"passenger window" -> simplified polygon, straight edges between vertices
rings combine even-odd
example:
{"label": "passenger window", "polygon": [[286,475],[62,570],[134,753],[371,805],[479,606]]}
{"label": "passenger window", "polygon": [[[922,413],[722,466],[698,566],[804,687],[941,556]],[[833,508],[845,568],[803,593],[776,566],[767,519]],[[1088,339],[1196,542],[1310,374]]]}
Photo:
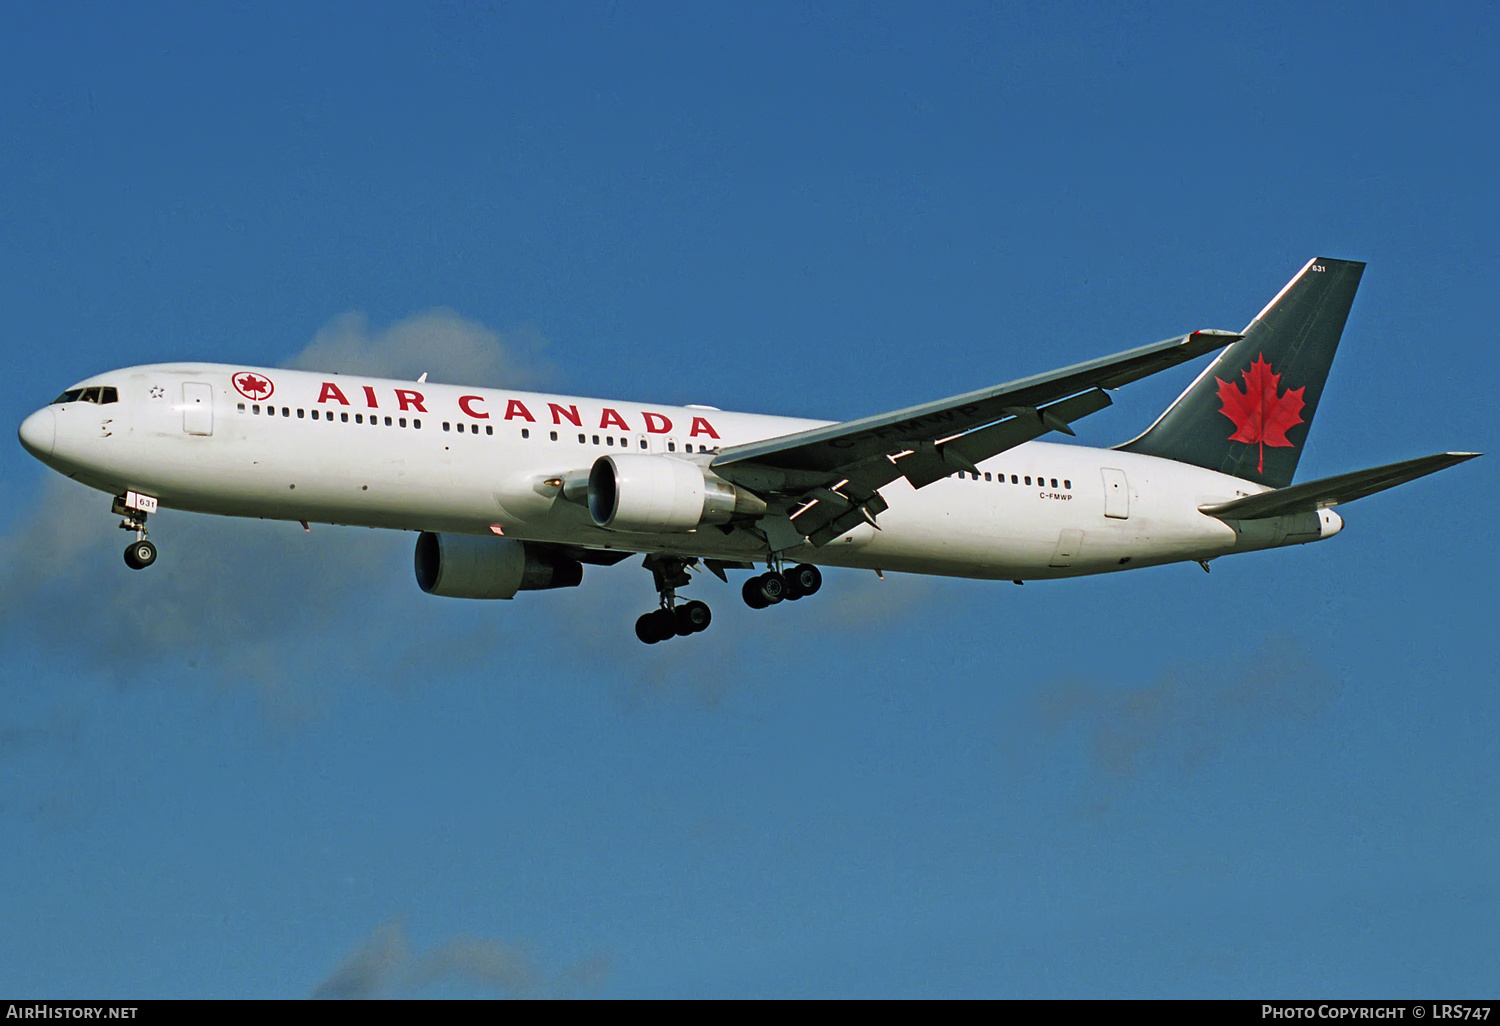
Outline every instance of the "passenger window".
{"label": "passenger window", "polygon": [[580,433],[578,436],[578,440],[579,444],[586,444],[586,438],[585,434]]}
{"label": "passenger window", "polygon": [[246,405],[242,402],[237,404],[237,411],[243,413],[246,409]]}
{"label": "passenger window", "polygon": [[341,421],[345,423],[349,422],[349,414],[346,412],[342,412],[340,416]]}
{"label": "passenger window", "polygon": [[1026,476],[1024,480],[1026,485],[1031,485],[1032,481],[1031,476]]}
{"label": "passenger window", "polygon": [[356,413],[355,416],[355,422],[358,424],[363,424],[363,415]]}
{"label": "passenger window", "polygon": [[675,452],[675,442],[671,441],[668,441],[667,446],[669,452]]}
{"label": "passenger window", "polygon": [[389,416],[385,416],[384,419],[385,426],[393,426],[393,419]]}
{"label": "passenger window", "polygon": [[1067,479],[1064,479],[1063,484],[1064,488],[1071,491],[1071,481]]}
{"label": "passenger window", "polygon": [[600,436],[596,435],[592,435],[592,444],[596,445],[600,444]]}
{"label": "passenger window", "polygon": [[646,439],[642,438],[640,441],[640,448],[644,450],[649,446]]}
{"label": "passenger window", "polygon": [[987,483],[992,480],[992,476],[991,472],[984,472],[984,479]]}
{"label": "passenger window", "polygon": [[420,429],[422,425],[420,419],[413,419],[412,423],[413,429]]}
{"label": "passenger window", "polygon": [[320,420],[320,411],[314,408],[311,412],[311,419],[316,420]]}
{"label": "passenger window", "polygon": [[612,447],[614,444],[614,436],[606,436],[606,444]]}
{"label": "passenger window", "polygon": [[303,419],[305,416],[305,410],[300,407],[297,411],[297,415],[298,419]]}
{"label": "passenger window", "polygon": [[529,439],[529,428],[521,428],[521,437],[524,439]]}
{"label": "passenger window", "polygon": [[1058,487],[1058,479],[1050,479],[1050,487],[1054,488],[1054,489]]}
{"label": "passenger window", "polygon": [[443,430],[446,432],[451,430],[450,422],[443,422]]}
{"label": "passenger window", "polygon": [[554,441],[554,442],[558,440],[558,432],[554,430],[550,432],[550,440]]}
{"label": "passenger window", "polygon": [[253,414],[258,415],[260,414],[260,405],[255,403],[252,407]]}
{"label": "passenger window", "polygon": [[1013,484],[1018,484],[1018,478],[1016,474],[1012,474],[1009,481]]}
{"label": "passenger window", "polygon": [[398,424],[400,428],[407,428],[407,418],[398,418]]}
{"label": "passenger window", "polygon": [[290,408],[284,407],[282,409],[282,416],[288,419],[291,415],[290,412]]}

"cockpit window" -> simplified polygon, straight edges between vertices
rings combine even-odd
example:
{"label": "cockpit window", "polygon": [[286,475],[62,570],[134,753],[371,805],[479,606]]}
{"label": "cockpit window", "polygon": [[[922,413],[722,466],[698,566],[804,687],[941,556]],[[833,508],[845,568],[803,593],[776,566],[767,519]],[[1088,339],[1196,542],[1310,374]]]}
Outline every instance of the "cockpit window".
{"label": "cockpit window", "polygon": [[72,389],[66,391],[52,402],[56,404],[78,402],[88,402],[98,404],[118,403],[118,392],[116,387],[110,386],[92,386],[92,387]]}

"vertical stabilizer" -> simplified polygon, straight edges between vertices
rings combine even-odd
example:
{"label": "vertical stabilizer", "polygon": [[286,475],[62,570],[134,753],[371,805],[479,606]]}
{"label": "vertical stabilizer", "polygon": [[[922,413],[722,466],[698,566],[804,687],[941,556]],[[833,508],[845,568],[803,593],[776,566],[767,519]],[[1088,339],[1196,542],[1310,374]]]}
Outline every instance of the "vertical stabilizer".
{"label": "vertical stabilizer", "polygon": [[1315,258],[1298,273],[1246,328],[1242,339],[1227,348],[1144,434],[1117,449],[1176,460],[1279,488],[1291,483],[1364,268],[1363,262]]}

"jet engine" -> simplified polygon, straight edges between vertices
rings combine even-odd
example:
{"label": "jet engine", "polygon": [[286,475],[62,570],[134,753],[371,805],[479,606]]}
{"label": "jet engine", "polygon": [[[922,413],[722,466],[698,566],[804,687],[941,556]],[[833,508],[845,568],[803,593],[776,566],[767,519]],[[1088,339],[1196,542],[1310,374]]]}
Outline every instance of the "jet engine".
{"label": "jet engine", "polygon": [[598,458],[589,473],[587,503],[591,517],[596,526],[622,531],[649,532],[688,532],[703,524],[724,524],[735,514],[760,515],[766,512],[766,503],[753,494],[726,482],[696,463],[661,455],[611,455]]}
{"label": "jet engine", "polygon": [[537,590],[578,586],[582,578],[582,563],[532,545],[510,539],[424,532],[419,535],[415,550],[415,572],[418,584],[424,592],[445,597],[480,599],[510,599],[520,590]]}

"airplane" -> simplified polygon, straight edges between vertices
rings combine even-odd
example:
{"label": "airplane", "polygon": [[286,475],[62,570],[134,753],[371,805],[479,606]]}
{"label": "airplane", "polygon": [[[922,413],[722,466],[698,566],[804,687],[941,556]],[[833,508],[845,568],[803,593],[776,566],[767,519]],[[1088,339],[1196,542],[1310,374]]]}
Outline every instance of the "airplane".
{"label": "airplane", "polygon": [[[1066,578],[1192,561],[1331,538],[1344,522],[1331,508],[1474,458],[1479,453],[1447,452],[1293,485],[1293,477],[1365,264],[1315,257],[1240,332],[1201,330],[1076,365],[892,412],[840,423],[517,391],[211,363],[132,366],[79,381],[19,425],[21,444],[48,467],[111,496],[120,527],[134,534],[124,561],[138,571],[157,561],[146,518],[159,509],[416,531],[415,576],[424,593],[457,598],[510,599],[522,591],[578,586],[586,564],[608,566],[642,553],[660,602],[636,621],[636,636],[648,645],[703,631],[713,616],[705,602],[678,600],[693,571],[756,570],[741,588],[743,600],[757,610],[817,593],[825,566],[1014,581]],[[1218,355],[1144,433],[1110,449],[1038,440],[1110,405],[1113,389],[1217,350]]]}

